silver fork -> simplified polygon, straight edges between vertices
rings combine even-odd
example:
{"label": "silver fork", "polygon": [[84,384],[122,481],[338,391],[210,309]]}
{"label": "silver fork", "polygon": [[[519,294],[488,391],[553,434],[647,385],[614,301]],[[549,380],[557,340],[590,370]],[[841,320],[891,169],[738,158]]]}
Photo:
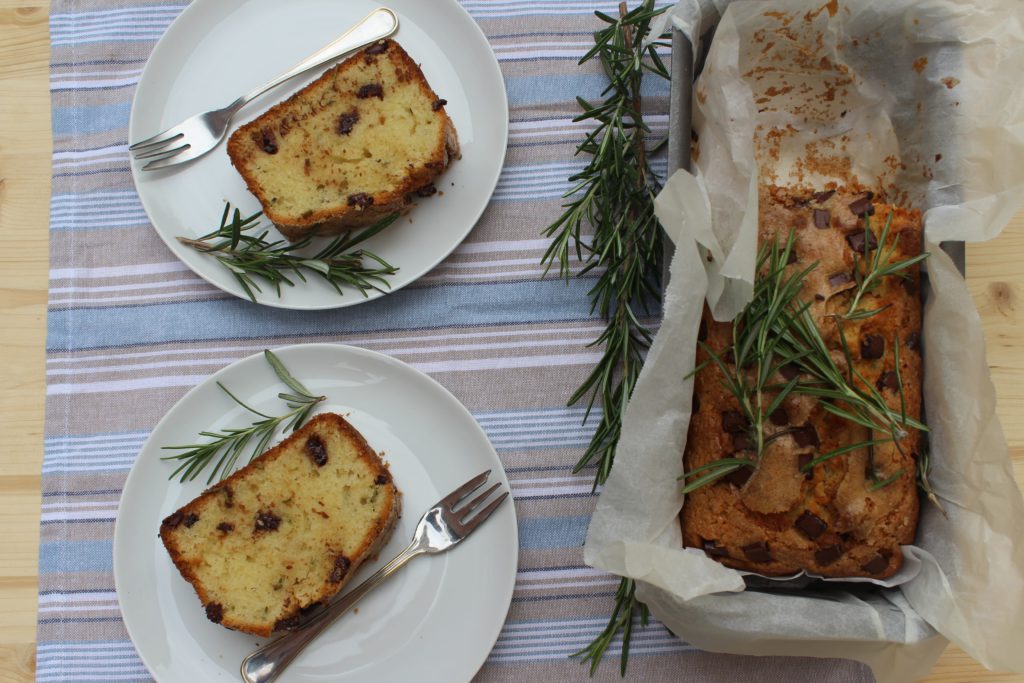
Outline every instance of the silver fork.
{"label": "silver fork", "polygon": [[254,651],[244,659],[241,665],[241,673],[244,683],[270,683],[276,679],[296,656],[324,630],[374,588],[414,557],[425,554],[436,554],[446,551],[464,539],[484,522],[510,494],[503,492],[484,507],[480,507],[502,484],[495,484],[468,503],[455,509],[486,482],[492,470],[487,470],[467,482],[443,498],[423,515],[418,524],[412,541],[408,547],[378,571],[339,600],[329,605],[296,629]]}
{"label": "silver fork", "polygon": [[142,170],[157,170],[198,158],[215,148],[227,133],[231,119],[241,108],[263,93],[300,74],[394,33],[398,27],[398,18],[392,10],[385,8],[378,8],[334,41],[320,49],[280,76],[240,97],[225,107],[192,116],[156,135],[132,144],[129,148],[136,160],[151,159]]}

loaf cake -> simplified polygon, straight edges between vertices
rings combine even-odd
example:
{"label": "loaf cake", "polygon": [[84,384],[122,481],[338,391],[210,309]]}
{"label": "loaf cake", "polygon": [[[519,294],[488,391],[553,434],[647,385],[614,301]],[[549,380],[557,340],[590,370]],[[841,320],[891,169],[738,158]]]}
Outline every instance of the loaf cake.
{"label": "loaf cake", "polygon": [[229,628],[261,636],[296,625],[302,612],[340,592],[365,560],[376,555],[386,543],[400,514],[400,496],[387,467],[348,421],[335,414],[320,414],[275,447],[164,519],[160,527],[160,537],[182,576],[193,586],[210,620]]}
{"label": "loaf cake", "polygon": [[[789,394],[762,430],[767,445],[756,459],[751,428],[734,394],[723,384],[724,372],[710,357],[708,348],[721,357],[727,368],[734,368],[733,323],[716,323],[705,310],[698,337],[708,347],[698,348],[692,412],[684,458],[686,472],[729,456],[753,460],[757,466],[745,466],[712,483],[686,494],[681,520],[685,546],[698,548],[727,566],[766,575],[790,575],[802,570],[825,577],[890,577],[902,564],[900,545],[913,542],[918,514],[915,460],[920,447],[920,433],[908,428],[904,438],[844,453],[810,466],[814,459],[847,446],[885,439],[887,433],[871,430],[827,411],[816,396]],[[858,310],[885,309],[862,319],[847,317],[858,282],[853,272],[865,273],[865,255],[873,256],[884,225],[892,218],[885,246],[892,246],[898,235],[893,264],[922,252],[921,213],[881,203],[870,193],[841,188],[813,193],[766,187],[760,191],[759,240],[763,245],[777,237],[783,245],[792,229],[794,253],[785,272],[795,274],[816,263],[804,279],[798,298],[810,305],[809,311],[837,367],[849,377],[848,356],[861,376],[858,387],[870,382],[893,411],[919,420],[921,411],[921,306],[918,265],[886,277],[859,302]],[[811,380],[793,364],[781,367],[770,384],[780,388],[795,377]],[[865,216],[870,216],[871,236],[865,233]],[[842,351],[841,326],[849,356]],[[895,371],[897,338],[899,374]]]}
{"label": "loaf cake", "polygon": [[233,133],[227,144],[231,162],[262,205],[264,213],[290,241],[306,237],[315,229],[317,235],[336,235],[352,227],[369,225],[392,213],[407,210],[415,197],[428,197],[436,192],[434,181],[460,153],[456,131],[442,100],[430,87],[421,70],[396,41],[383,40],[373,44],[324,73],[320,78]]}

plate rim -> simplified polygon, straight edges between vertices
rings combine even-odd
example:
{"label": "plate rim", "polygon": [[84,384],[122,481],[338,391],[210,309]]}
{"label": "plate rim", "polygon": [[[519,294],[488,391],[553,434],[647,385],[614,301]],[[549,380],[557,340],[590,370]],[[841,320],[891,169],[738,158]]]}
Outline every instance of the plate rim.
{"label": "plate rim", "polygon": [[[495,645],[508,618],[515,587],[519,564],[519,543],[518,516],[504,464],[486,433],[466,406],[442,384],[432,377],[405,362],[381,352],[342,343],[322,342],[290,344],[268,348],[276,354],[316,348],[327,351],[366,356],[410,372],[420,380],[424,380],[436,390],[440,390],[471,424],[489,445],[500,470],[499,474],[508,487],[513,519],[511,544],[515,549],[513,556],[512,579],[504,590],[501,602],[504,606],[499,627],[479,658],[474,658],[474,666],[471,678],[479,672]],[[263,351],[258,351],[236,360],[208,375],[179,398],[160,418],[154,425],[139,451],[125,479],[118,502],[111,545],[112,573],[119,615],[132,646],[150,676],[159,683],[172,683],[158,679],[139,645],[125,614],[120,587],[122,583],[119,557],[123,557],[124,551],[119,552],[119,547],[128,541],[119,532],[126,495],[132,480],[141,477],[138,473],[141,453],[147,450],[154,435],[183,404],[211,382],[217,381],[224,375],[243,362],[251,361],[263,355]]]}
{"label": "plate rim", "polygon": [[[509,135],[509,110],[507,86],[492,45],[481,27],[458,0],[443,0],[466,20],[473,29],[472,37],[484,46],[490,58],[486,62],[486,69],[491,72],[488,78],[498,78],[499,110],[503,110],[500,160],[495,167],[486,197],[461,235],[453,241],[451,248],[444,252],[401,285],[393,285],[382,291],[373,289],[367,291],[365,296],[354,290],[346,293],[352,297],[341,296],[329,303],[305,305],[300,302],[285,304],[280,297],[273,298],[274,288],[268,287],[256,296],[255,305],[286,310],[315,311],[342,309],[376,300],[394,293],[414,283],[435,268],[450,255],[465,241],[489,206],[496,189],[507,158]],[[152,216],[151,208],[143,193],[139,191],[139,179],[146,177],[140,166],[129,154],[129,166],[133,187],[151,227],[175,258],[201,279],[218,290],[249,303],[253,303],[241,289],[234,291],[193,266],[179,254],[180,244],[158,228]],[[136,114],[141,84],[145,82],[148,76],[152,80],[151,65],[155,55],[167,50],[165,38],[185,17],[201,10],[195,9],[218,0],[192,0],[171,22],[157,41],[147,59],[133,93],[128,124],[128,145],[136,136],[137,119]],[[369,0],[378,7],[390,7],[380,0]],[[319,67],[296,78],[308,79]],[[222,141],[212,153],[227,142]]]}

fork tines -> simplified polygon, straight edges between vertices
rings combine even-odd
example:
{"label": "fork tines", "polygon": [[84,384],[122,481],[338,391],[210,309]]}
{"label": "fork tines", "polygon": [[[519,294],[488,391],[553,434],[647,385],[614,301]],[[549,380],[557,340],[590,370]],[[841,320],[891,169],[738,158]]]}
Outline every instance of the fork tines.
{"label": "fork tines", "polygon": [[[496,491],[501,488],[501,483],[496,483],[467,503],[464,502],[485,483],[491,474],[491,470],[487,470],[468,481],[440,501],[438,505],[448,510],[455,518],[457,522],[468,529],[472,529],[490,516],[493,512],[509,495],[508,491],[503,492],[480,510],[480,506]],[[479,509],[476,515],[472,514]]]}

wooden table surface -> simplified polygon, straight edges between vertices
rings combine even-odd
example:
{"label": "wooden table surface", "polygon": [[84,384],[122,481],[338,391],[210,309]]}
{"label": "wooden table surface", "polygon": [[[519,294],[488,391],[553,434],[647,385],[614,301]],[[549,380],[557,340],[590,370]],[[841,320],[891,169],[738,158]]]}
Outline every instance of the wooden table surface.
{"label": "wooden table surface", "polygon": [[[44,397],[44,360],[48,251],[48,216],[51,146],[48,83],[48,3],[44,0],[0,0],[0,322],[0,356],[5,372],[0,393],[0,431],[6,444],[0,457],[0,681],[34,681],[34,653]],[[999,411],[1013,455],[1018,484],[1024,482],[1024,325],[1017,313],[1018,299],[1024,292],[1024,212],[1020,213],[996,241],[968,248],[968,281],[985,328],[989,361],[999,397]],[[954,646],[949,648],[925,682],[1024,681],[1024,675],[990,673]]]}

